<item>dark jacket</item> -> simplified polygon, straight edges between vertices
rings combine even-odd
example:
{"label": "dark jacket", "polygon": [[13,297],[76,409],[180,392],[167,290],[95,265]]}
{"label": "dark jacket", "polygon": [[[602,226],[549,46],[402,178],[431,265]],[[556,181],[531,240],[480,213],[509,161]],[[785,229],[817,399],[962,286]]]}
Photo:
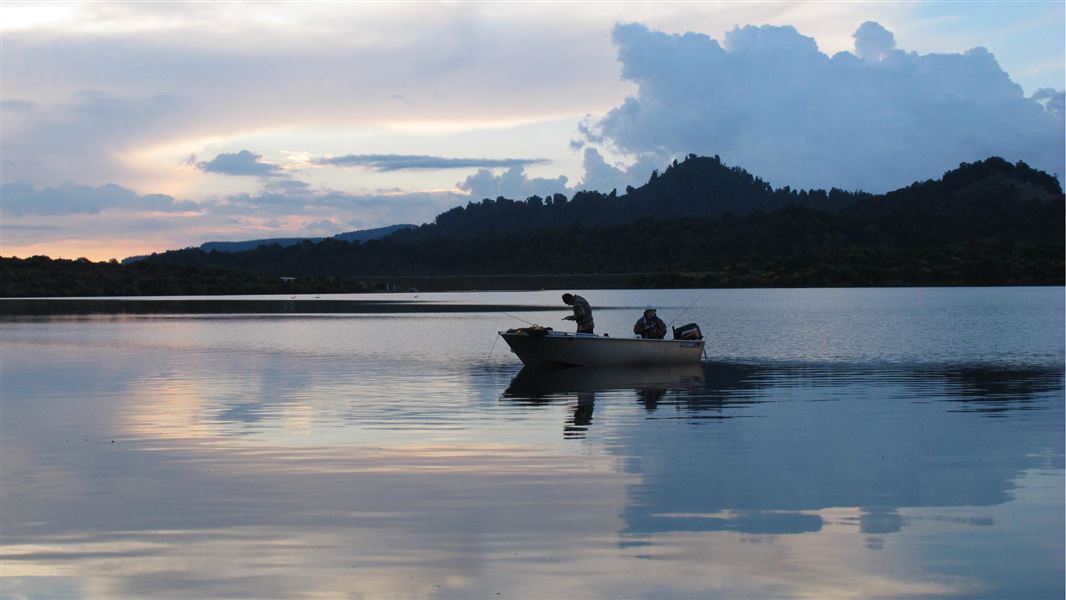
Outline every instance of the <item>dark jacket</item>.
{"label": "dark jacket", "polygon": [[592,310],[588,302],[582,297],[575,294],[572,299],[573,319],[576,323],[578,332],[592,332],[594,328],[594,323],[592,315]]}
{"label": "dark jacket", "polygon": [[661,319],[656,316],[649,318],[643,317],[636,322],[633,329],[634,333],[646,339],[663,339],[666,334],[667,326]]}

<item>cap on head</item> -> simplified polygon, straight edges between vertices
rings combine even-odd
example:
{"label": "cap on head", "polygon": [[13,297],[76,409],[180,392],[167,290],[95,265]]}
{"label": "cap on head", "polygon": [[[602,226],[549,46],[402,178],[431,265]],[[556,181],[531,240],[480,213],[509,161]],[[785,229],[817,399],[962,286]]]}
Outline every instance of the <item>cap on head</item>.
{"label": "cap on head", "polygon": [[644,309],[644,315],[646,316],[650,313],[654,315],[655,313],[656,315],[656,308],[652,307],[648,307]]}
{"label": "cap on head", "polygon": [[573,295],[569,293],[565,293],[563,294],[562,295],[562,299],[564,303],[569,304],[571,303],[573,299]]}

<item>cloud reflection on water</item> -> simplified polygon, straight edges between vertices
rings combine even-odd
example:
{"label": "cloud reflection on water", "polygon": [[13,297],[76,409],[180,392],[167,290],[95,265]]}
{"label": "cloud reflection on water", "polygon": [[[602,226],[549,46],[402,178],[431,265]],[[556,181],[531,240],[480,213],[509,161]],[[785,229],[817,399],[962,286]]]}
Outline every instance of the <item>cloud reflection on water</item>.
{"label": "cloud reflection on water", "polygon": [[[985,529],[975,539],[1001,539],[1000,524],[988,509],[1022,501],[1019,481],[1031,479],[1034,472],[1057,473],[1054,480],[1061,484],[1062,369],[1057,367],[812,365],[806,364],[708,365],[701,377],[684,380],[664,372],[629,373],[618,381],[643,381],[638,385],[610,385],[598,369],[573,369],[566,373],[520,372],[505,395],[506,400],[544,407],[558,402],[590,415],[599,405],[639,402],[647,409],[648,421],[613,427],[604,416],[582,429],[582,435],[594,436],[623,459],[623,469],[640,477],[628,486],[622,533],[623,545],[656,546],[680,533],[735,534],[772,538],[779,545],[792,535],[804,538],[802,553],[811,554],[821,544],[807,539],[813,534],[820,538],[834,528],[824,514],[845,512],[844,522],[866,552],[882,552],[892,546],[891,537],[924,535],[931,522],[950,522],[959,530]],[[978,570],[960,574],[956,592],[1002,594],[1013,586],[1010,575],[994,578]],[[1043,538],[1011,546],[1010,552],[1036,559],[1062,555],[1062,546]],[[1063,529],[1054,507],[1063,505],[1061,492],[1052,500],[1027,508]],[[1054,591],[1058,583],[1044,571],[1032,574],[1028,585]],[[748,425],[727,428],[721,419],[748,418]],[[966,507],[961,516],[943,517],[940,510]],[[952,590],[927,588],[918,594],[941,594]],[[977,585],[963,576],[993,580]],[[573,436],[568,416],[564,437]],[[650,427],[648,420],[661,420],[660,427]],[[1017,564],[1017,572],[1034,570]],[[988,419],[989,413],[1009,420]],[[875,585],[858,595],[869,596]]]}
{"label": "cloud reflection on water", "polygon": [[[432,320],[338,320],[317,331],[318,322],[260,329],[254,319],[201,326],[188,320],[117,323],[88,322],[8,329],[3,366],[3,582],[5,594],[54,596],[455,597],[622,597],[645,596],[742,597],[999,596],[1020,582],[1037,596],[1062,591],[1062,369],[1058,366],[759,364],[714,364],[701,370],[556,373],[549,379],[483,360],[486,351],[471,350],[454,362],[382,355],[374,341],[394,329],[398,341],[436,330]],[[469,326],[448,320],[442,331]]]}

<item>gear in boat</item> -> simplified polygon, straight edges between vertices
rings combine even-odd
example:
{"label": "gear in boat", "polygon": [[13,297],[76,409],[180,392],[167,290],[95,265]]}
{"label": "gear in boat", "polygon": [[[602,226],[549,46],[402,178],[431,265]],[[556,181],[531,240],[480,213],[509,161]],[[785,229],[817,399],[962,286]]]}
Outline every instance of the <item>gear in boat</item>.
{"label": "gear in boat", "polygon": [[567,333],[555,331],[551,328],[536,325],[499,332],[512,351],[526,364],[540,367],[569,366],[642,365],[698,363],[704,353],[705,342],[699,326],[695,322],[673,328],[673,339],[614,338],[583,333]]}

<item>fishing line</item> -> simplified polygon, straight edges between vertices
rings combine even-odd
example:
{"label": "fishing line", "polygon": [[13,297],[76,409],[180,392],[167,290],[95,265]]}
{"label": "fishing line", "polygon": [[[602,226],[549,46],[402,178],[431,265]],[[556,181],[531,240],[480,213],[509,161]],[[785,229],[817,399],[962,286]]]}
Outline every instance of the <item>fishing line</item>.
{"label": "fishing line", "polygon": [[528,321],[527,321],[509,313],[503,312],[501,310],[501,314],[505,315],[512,318],[532,326],[535,324]]}
{"label": "fishing line", "polygon": [[[503,315],[507,316],[531,326],[534,326],[534,324],[529,322],[516,316],[506,312],[500,311]],[[489,352],[486,356],[486,360],[489,358],[494,350],[496,344],[501,336],[500,337],[499,333],[495,337],[492,345]]]}
{"label": "fishing line", "polygon": [[670,326],[689,310],[700,297],[697,296],[677,315],[667,324]]}

